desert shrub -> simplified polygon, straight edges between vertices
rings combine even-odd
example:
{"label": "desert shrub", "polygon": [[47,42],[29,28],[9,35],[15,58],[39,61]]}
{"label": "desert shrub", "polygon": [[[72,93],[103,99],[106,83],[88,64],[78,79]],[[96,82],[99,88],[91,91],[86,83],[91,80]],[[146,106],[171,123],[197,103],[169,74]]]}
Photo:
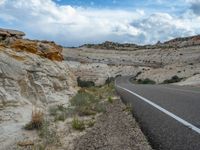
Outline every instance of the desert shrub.
{"label": "desert shrub", "polygon": [[[74,110],[74,114],[76,114],[80,116],[84,116],[95,115],[95,114],[100,112],[104,112],[105,109],[103,109],[103,104],[100,103],[100,100],[98,96],[96,97],[92,94],[85,92],[80,92],[82,93],[77,93],[70,101],[71,105]],[[91,90],[95,93],[96,93],[96,90]]]}
{"label": "desert shrub", "polygon": [[39,136],[44,140],[45,144],[46,145],[54,143],[54,144],[59,143],[59,142],[58,138],[59,139],[55,128],[54,127],[50,127],[50,122],[46,120],[45,120],[39,131]]}
{"label": "desert shrub", "polygon": [[112,97],[108,97],[108,101],[109,103],[113,103],[113,101]]}
{"label": "desert shrub", "polygon": [[95,96],[91,94],[86,92],[81,92],[83,93],[77,93],[70,101],[72,106],[80,107],[81,106],[89,106],[90,104],[98,102],[98,101],[95,97]]}
{"label": "desert shrub", "polygon": [[144,79],[145,80],[141,79],[138,79],[137,82],[139,84],[156,84],[156,82],[148,78]]}
{"label": "desert shrub", "polygon": [[79,120],[78,118],[74,117],[72,121],[72,128],[76,130],[83,131],[85,129],[85,125],[84,121]]}
{"label": "desert shrub", "polygon": [[95,123],[95,121],[93,120],[91,120],[87,122],[88,127],[93,127]]}
{"label": "desert shrub", "polygon": [[95,86],[95,83],[92,81],[85,81],[80,79],[80,77],[78,77],[77,80],[78,86],[81,87],[90,87]]}
{"label": "desert shrub", "polygon": [[54,116],[54,120],[57,121],[65,121],[67,117],[67,116],[71,116],[72,113],[73,115],[73,110],[69,107],[65,107],[62,105],[59,105],[51,107],[49,109],[49,114],[52,116]]}
{"label": "desert shrub", "polygon": [[31,121],[27,124],[25,125],[24,129],[28,130],[32,130],[41,128],[43,124],[44,119],[44,115],[42,111],[40,110],[33,110],[32,112]]}
{"label": "desert shrub", "polygon": [[164,79],[163,84],[166,84],[179,82],[184,78],[179,78],[179,77],[175,75],[176,76],[174,76],[170,79],[165,80]]}
{"label": "desert shrub", "polygon": [[132,105],[129,103],[127,103],[125,108],[122,110],[126,112],[131,112],[132,110]]}
{"label": "desert shrub", "polygon": [[99,113],[105,113],[106,111],[105,103],[97,103],[94,107],[95,111]]}

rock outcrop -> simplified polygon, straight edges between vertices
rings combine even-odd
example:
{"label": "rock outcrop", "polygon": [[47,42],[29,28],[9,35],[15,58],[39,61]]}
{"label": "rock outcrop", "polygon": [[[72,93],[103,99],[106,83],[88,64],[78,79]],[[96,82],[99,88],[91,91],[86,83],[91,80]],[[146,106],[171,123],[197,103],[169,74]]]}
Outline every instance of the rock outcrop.
{"label": "rock outcrop", "polygon": [[34,55],[24,52],[17,52],[7,48],[0,48],[0,90],[0,105],[4,106],[5,105],[14,105],[25,102],[22,100],[27,100],[27,102],[32,102],[30,103],[35,104],[39,102],[45,104],[53,102],[59,102],[68,100],[67,95],[70,95],[69,89],[75,85],[75,83],[69,83],[74,81],[73,76],[69,70],[68,66],[65,63],[61,62],[52,61],[48,59],[44,59],[36,55]]}
{"label": "rock outcrop", "polygon": [[70,70],[68,65],[61,61],[63,56],[61,55],[62,48],[53,42],[28,40],[22,39],[25,33],[11,30],[0,30],[1,43],[0,50],[0,145],[1,145],[0,149],[9,149],[10,146],[14,144],[19,140],[23,140],[24,136],[27,132],[22,129],[24,125],[30,121],[33,106],[44,110],[45,114],[49,106],[54,105],[63,104],[67,105],[70,97],[74,95],[76,91],[76,80],[73,74]]}
{"label": "rock outcrop", "polygon": [[20,31],[8,29],[4,29],[0,28],[0,38],[1,40],[5,40],[7,38],[11,38],[12,37],[18,39],[22,39],[23,37],[24,35],[25,37],[25,33]]}
{"label": "rock outcrop", "polygon": [[58,45],[53,42],[45,41],[39,41],[33,40],[23,39],[24,33],[19,31],[13,30],[0,29],[0,46],[3,47],[10,48],[17,51],[25,51],[39,55],[39,56],[47,58],[54,61],[61,61],[63,60],[62,51],[62,47]]}
{"label": "rock outcrop", "polygon": [[168,41],[164,43],[164,45],[172,47],[184,47],[195,46],[200,45],[200,35],[195,36],[185,37],[180,38],[176,38]]}

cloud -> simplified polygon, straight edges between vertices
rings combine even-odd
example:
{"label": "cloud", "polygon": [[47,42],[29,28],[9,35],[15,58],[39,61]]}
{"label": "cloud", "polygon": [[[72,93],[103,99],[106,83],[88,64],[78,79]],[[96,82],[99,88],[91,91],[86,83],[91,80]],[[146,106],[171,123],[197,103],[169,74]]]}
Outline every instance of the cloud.
{"label": "cloud", "polygon": [[[86,43],[96,43],[108,40],[119,42],[134,42],[142,44],[153,43],[159,40],[167,40],[174,37],[194,34],[198,32],[198,28],[200,21],[200,19],[194,18],[190,18],[189,14],[180,17],[171,15],[167,13],[157,12],[152,13],[142,9],[129,10],[109,9],[75,7],[68,5],[59,5],[51,0],[4,0],[0,0],[0,25],[2,24],[6,27],[19,29],[27,33],[28,38],[52,40],[66,46],[74,46]],[[196,26],[190,22],[195,20]]]}
{"label": "cloud", "polygon": [[144,32],[143,33],[145,37],[144,41],[141,42],[144,43],[155,43],[159,40],[160,41],[165,41],[173,38],[179,36],[187,36],[195,34],[195,28],[198,28],[194,26],[193,27],[191,21],[188,19],[180,18],[176,17],[172,17],[172,16],[166,13],[156,13],[151,15],[150,16],[140,20],[132,23],[133,27],[134,26]]}
{"label": "cloud", "polygon": [[187,0],[187,3],[188,1],[191,5],[190,9],[192,10],[194,14],[199,15],[200,15],[200,0]]}

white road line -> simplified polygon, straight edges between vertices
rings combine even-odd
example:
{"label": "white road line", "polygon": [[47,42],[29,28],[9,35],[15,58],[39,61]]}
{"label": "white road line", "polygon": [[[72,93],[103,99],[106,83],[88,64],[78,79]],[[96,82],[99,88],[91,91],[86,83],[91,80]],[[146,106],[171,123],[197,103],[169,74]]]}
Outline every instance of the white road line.
{"label": "white road line", "polygon": [[200,129],[197,127],[188,122],[172,113],[158,105],[143,97],[139,95],[138,94],[131,91],[123,87],[119,86],[115,84],[116,86],[117,87],[126,91],[130,93],[144,101],[157,109],[164,113],[173,118],[182,124],[186,126],[199,134],[200,134]]}

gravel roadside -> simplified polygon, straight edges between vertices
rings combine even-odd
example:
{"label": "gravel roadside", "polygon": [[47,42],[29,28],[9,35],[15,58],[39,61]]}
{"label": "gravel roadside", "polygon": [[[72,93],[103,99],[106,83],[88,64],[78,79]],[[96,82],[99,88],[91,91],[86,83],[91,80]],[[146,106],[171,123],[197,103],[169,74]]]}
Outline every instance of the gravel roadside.
{"label": "gravel roadside", "polygon": [[98,118],[93,128],[86,133],[86,134],[79,138],[75,141],[75,150],[150,150],[152,149],[137,123],[126,106],[122,103],[120,99],[116,99],[113,103],[106,106],[106,113],[105,113]]}

